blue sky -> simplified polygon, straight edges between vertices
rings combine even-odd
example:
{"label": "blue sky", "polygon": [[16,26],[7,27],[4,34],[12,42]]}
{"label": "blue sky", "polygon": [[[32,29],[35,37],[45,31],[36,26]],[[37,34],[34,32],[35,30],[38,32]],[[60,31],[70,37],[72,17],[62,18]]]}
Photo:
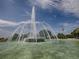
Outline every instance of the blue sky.
{"label": "blue sky", "polygon": [[71,32],[74,28],[79,27],[78,24],[79,26],[79,5],[78,7],[79,3],[79,0],[0,0],[0,33],[1,35],[7,32],[11,32],[10,31],[11,28],[9,27],[15,26],[17,23],[29,20],[30,18],[31,20],[31,14],[32,6],[35,5],[36,19],[38,21],[42,21],[46,22],[51,25],[51,26],[55,31],[57,33],[61,32],[61,29],[64,25],[64,33],[68,33]]}

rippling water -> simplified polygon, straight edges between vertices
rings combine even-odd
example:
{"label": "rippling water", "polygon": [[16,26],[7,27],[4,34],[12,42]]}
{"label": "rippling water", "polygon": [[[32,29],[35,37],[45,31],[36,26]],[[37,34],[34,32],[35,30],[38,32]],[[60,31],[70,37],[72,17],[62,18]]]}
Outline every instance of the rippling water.
{"label": "rippling water", "polygon": [[53,40],[48,42],[34,43],[26,43],[28,42],[24,43],[22,42],[16,43],[18,42],[12,42],[0,43],[0,59],[79,59],[79,41],[74,41],[76,40],[72,41],[74,40]]}

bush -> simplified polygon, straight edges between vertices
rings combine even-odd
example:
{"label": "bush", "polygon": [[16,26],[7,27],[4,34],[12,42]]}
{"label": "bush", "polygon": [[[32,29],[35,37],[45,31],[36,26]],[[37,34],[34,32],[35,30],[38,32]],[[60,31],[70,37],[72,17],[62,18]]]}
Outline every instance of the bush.
{"label": "bush", "polygon": [[0,42],[5,42],[9,39],[6,38],[6,39],[2,37],[1,39],[0,37]]}
{"label": "bush", "polygon": [[62,33],[58,33],[58,35],[57,35],[59,39],[67,39],[66,35],[65,35]]}
{"label": "bush", "polygon": [[45,42],[45,39],[40,39],[42,38],[38,39],[27,39],[26,42]]}
{"label": "bush", "polygon": [[45,39],[37,39],[37,42],[45,42]]}

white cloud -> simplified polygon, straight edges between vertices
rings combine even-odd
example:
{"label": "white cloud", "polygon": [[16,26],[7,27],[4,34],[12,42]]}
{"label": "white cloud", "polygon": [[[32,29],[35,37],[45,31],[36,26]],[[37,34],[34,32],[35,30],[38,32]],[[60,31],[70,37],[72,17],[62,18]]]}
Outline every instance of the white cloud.
{"label": "white cloud", "polygon": [[79,26],[79,22],[78,24],[77,21],[73,23],[61,23],[58,25],[68,28],[66,29],[70,28],[69,29],[75,28]]}
{"label": "white cloud", "polygon": [[77,16],[79,16],[79,0],[62,0],[61,5],[62,3],[61,7],[65,12],[69,12],[73,13]]}
{"label": "white cloud", "polygon": [[38,6],[39,6],[44,9],[48,8],[51,9],[49,8],[54,7],[58,9],[62,10],[67,13],[73,13],[74,15],[79,17],[79,0],[28,0],[32,3],[30,4],[34,4]]}
{"label": "white cloud", "polygon": [[0,37],[7,37],[12,33],[8,30],[2,29],[0,27]]}
{"label": "white cloud", "polygon": [[13,26],[18,24],[15,22],[4,20],[0,19],[0,27],[9,26]]}
{"label": "white cloud", "polygon": [[65,27],[71,25],[68,23],[63,23],[63,27],[64,25]]}
{"label": "white cloud", "polygon": [[48,0],[36,0],[37,5],[38,4],[43,8],[47,8],[54,3],[52,2],[54,1]]}
{"label": "white cloud", "polygon": [[28,0],[30,1],[32,5],[36,5],[39,6],[44,9],[51,8],[52,6],[55,7],[55,6],[58,7],[58,4],[55,3],[54,0]]}
{"label": "white cloud", "polygon": [[26,24],[30,23],[30,20],[26,21],[16,22],[6,20],[0,19],[0,27],[10,26],[14,26],[19,25],[25,23]]}
{"label": "white cloud", "polygon": [[79,24],[79,20],[75,22],[77,23],[78,24]]}
{"label": "white cloud", "polygon": [[79,25],[78,21],[73,22],[75,23],[66,23],[68,22],[64,23],[60,23],[59,26],[61,28],[60,32],[62,32],[62,28],[64,28],[64,33],[66,34],[71,33],[74,29],[79,27]]}
{"label": "white cloud", "polygon": [[30,23],[30,20],[26,21],[16,22],[5,20],[0,19],[0,27],[12,26],[17,26],[21,24],[26,24]]}

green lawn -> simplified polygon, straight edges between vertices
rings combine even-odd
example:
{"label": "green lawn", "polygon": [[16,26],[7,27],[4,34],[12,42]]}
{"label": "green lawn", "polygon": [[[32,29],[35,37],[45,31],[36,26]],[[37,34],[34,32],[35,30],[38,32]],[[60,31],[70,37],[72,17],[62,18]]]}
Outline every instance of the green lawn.
{"label": "green lawn", "polygon": [[21,43],[14,42],[0,43],[0,59],[79,59],[79,41],[64,40],[55,40],[48,42],[34,43],[26,43],[28,42],[24,43],[20,42]]}

